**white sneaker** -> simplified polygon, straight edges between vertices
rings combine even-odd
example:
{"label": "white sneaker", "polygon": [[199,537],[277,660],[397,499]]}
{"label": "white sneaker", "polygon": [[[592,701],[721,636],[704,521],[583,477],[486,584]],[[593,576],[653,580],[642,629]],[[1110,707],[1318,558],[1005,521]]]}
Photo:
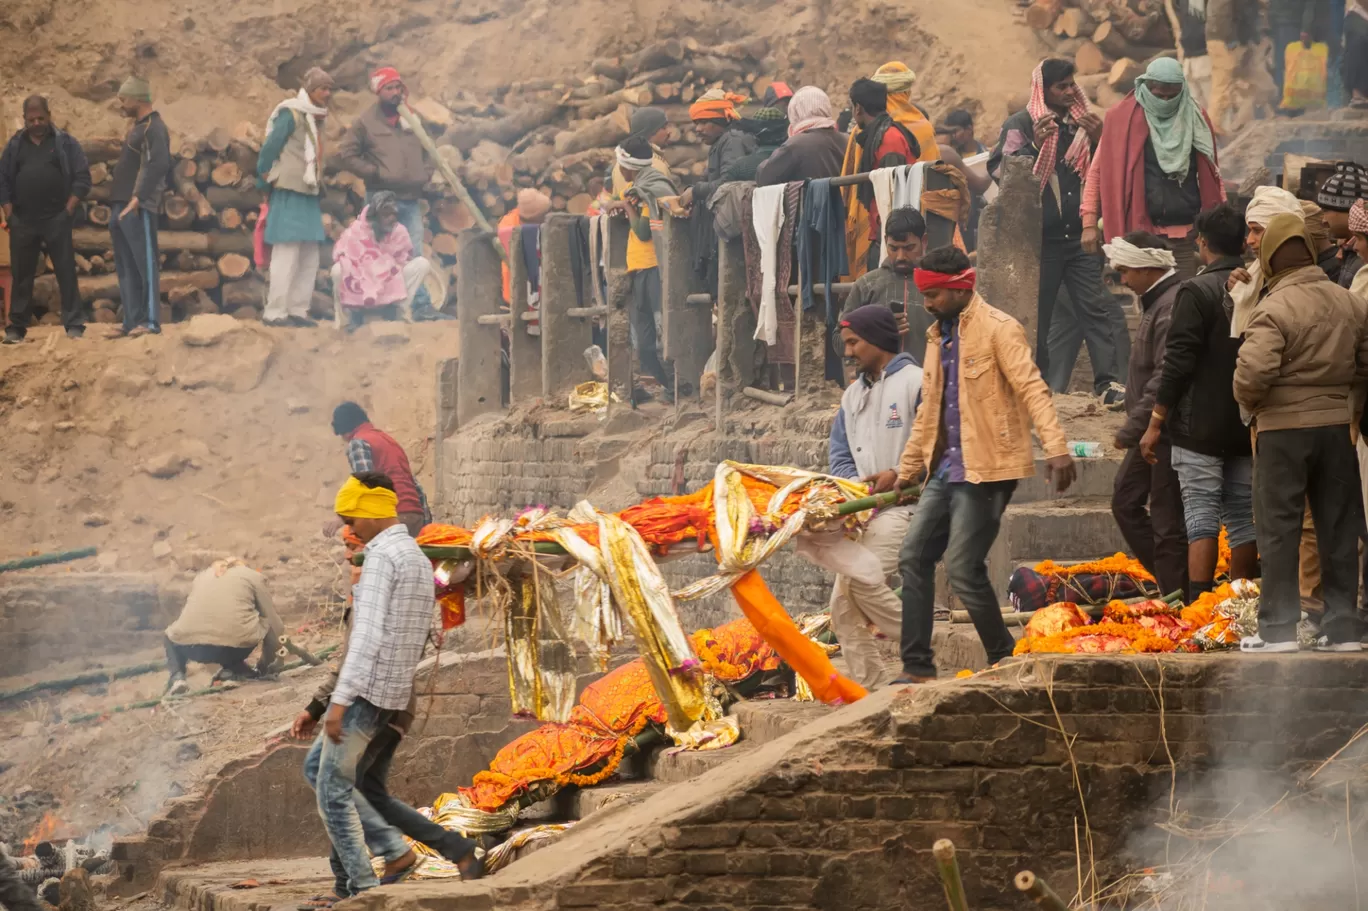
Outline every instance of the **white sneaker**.
{"label": "white sneaker", "polygon": [[1274,642],[1266,642],[1257,634],[1252,636],[1242,637],[1240,644],[1240,651],[1248,653],[1294,653],[1299,651],[1299,647],[1296,641]]}
{"label": "white sneaker", "polygon": [[1355,652],[1362,652],[1364,648],[1362,643],[1358,640],[1334,643],[1331,643],[1328,636],[1322,636],[1316,641],[1315,650],[1319,652],[1342,652],[1346,653]]}

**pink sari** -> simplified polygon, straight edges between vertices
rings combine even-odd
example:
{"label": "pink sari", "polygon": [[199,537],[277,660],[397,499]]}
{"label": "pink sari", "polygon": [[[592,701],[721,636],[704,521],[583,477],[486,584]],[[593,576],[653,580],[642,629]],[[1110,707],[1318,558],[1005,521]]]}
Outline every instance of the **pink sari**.
{"label": "pink sari", "polygon": [[376,241],[368,217],[368,206],[344,232],[335,244],[333,254],[334,262],[341,265],[341,279],[337,291],[341,305],[350,308],[370,308],[386,306],[401,302],[408,297],[402,273],[403,266],[411,259],[412,249],[408,232],[402,224],[397,224],[383,240]]}

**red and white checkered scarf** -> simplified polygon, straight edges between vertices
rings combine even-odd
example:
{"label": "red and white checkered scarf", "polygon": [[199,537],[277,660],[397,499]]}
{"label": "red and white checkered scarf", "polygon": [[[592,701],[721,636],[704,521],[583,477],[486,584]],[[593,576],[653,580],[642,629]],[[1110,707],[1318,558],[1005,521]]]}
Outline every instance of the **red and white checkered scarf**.
{"label": "red and white checkered scarf", "polygon": [[[1034,173],[1039,178],[1042,193],[1054,174],[1058,152],[1059,133],[1057,132],[1044,142],[1038,153]],[[1079,128],[1070,147],[1065,154],[1065,160],[1081,177],[1086,177],[1091,161],[1091,142],[1085,130]],[[1032,75],[1031,95],[1026,109],[1035,123],[1052,112],[1046,101],[1042,62],[1035,69]],[[1067,117],[1075,123],[1089,112],[1087,100],[1081,88],[1075,84]]]}

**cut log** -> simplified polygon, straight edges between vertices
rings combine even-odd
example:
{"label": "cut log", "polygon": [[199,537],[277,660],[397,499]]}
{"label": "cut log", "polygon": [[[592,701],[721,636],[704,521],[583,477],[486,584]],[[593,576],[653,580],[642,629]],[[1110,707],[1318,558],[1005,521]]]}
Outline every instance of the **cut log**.
{"label": "cut log", "polygon": [[1112,21],[1108,20],[1100,23],[1094,31],[1092,39],[1106,54],[1114,59],[1138,56],[1133,53],[1132,47]]}
{"label": "cut log", "polygon": [[205,198],[215,209],[227,207],[236,208],[240,210],[257,209],[265,200],[265,196],[261,191],[254,188],[249,190],[242,190],[235,187],[209,186],[202,191]]}
{"label": "cut log", "polygon": [[105,183],[109,178],[109,168],[106,163],[102,162],[90,165],[90,172],[92,185],[97,185]]}
{"label": "cut log", "polygon": [[82,275],[88,275],[92,274],[91,262],[85,257],[80,254],[75,254],[75,261],[78,273]]}
{"label": "cut log", "polygon": [[1123,58],[1116,61],[1109,72],[1107,83],[1111,88],[1123,93],[1128,92],[1133,88],[1135,78],[1144,73],[1145,69],[1144,65],[1130,58]]}
{"label": "cut log", "polygon": [[654,86],[653,94],[655,102],[664,103],[670,103],[676,99],[680,93],[681,87],[679,83],[666,83]]}
{"label": "cut log", "polygon": [[529,132],[556,119],[564,109],[556,101],[540,101],[531,103],[502,117],[492,120],[487,119],[471,120],[456,124],[446,131],[443,138],[444,142],[464,152],[469,152],[483,140],[489,140],[507,147]]}
{"label": "cut log", "polygon": [[590,70],[594,75],[615,79],[620,82],[625,80],[627,72],[619,57],[595,58],[591,63]]}
{"label": "cut log", "polygon": [[682,43],[675,39],[668,39],[648,46],[635,53],[622,58],[621,64],[628,73],[655,69],[679,63],[684,59],[685,52]]}
{"label": "cut log", "polygon": [[1034,0],[1027,9],[1025,15],[1026,24],[1033,29],[1046,30],[1051,28],[1063,10],[1063,0]]}
{"label": "cut log", "polygon": [[[253,247],[253,237],[245,233],[226,234],[185,231],[160,231],[158,237],[158,243],[161,250],[171,252],[185,250],[198,254],[221,255],[225,253],[239,253],[251,255]],[[107,254],[113,249],[109,231],[96,228],[76,228],[72,233],[74,248],[83,253]]]}
{"label": "cut log", "polygon": [[769,54],[769,41],[764,37],[753,38],[717,44],[709,48],[709,53],[717,56],[744,59],[762,60]]}
{"label": "cut log", "polygon": [[252,261],[245,255],[233,253],[228,253],[219,257],[217,261],[217,270],[224,279],[230,281],[241,279],[252,271]]}
{"label": "cut log", "polygon": [[187,201],[179,196],[172,195],[165,198],[163,202],[163,210],[167,225],[174,230],[182,230],[190,227],[195,218],[195,211]]}
{"label": "cut log", "polygon": [[218,313],[221,309],[205,291],[198,289],[189,289],[189,293],[182,296],[182,300],[172,302],[179,305],[183,315],[187,318],[197,315]]}
{"label": "cut log", "polygon": [[741,64],[735,60],[713,55],[700,55],[692,58],[687,65],[695,77],[709,82],[738,80],[743,76],[745,71]]}
{"label": "cut log", "polygon": [[230,231],[237,231],[243,226],[243,218],[240,210],[232,207],[225,207],[217,212],[217,220],[220,227],[225,230]]}
{"label": "cut log", "polygon": [[81,143],[82,148],[90,164],[116,162],[120,156],[123,148],[123,137],[118,137],[86,140]]}
{"label": "cut log", "polygon": [[434,99],[428,98],[419,98],[409,100],[409,105],[421,118],[430,133],[439,135],[455,123],[455,119],[451,111]]}
{"label": "cut log", "polygon": [[[160,276],[160,286],[163,294],[179,288],[198,288],[206,290],[215,288],[219,285],[220,277],[216,270],[190,273],[163,271]],[[91,302],[98,299],[117,297],[119,293],[118,274],[105,274],[79,277],[77,282],[82,302]],[[35,279],[35,294],[45,300],[58,301],[58,292],[55,275],[47,274]]]}
{"label": "cut log", "polygon": [[255,321],[261,319],[261,314],[258,308],[250,306],[244,306],[231,311],[231,315],[236,319],[242,321]]}
{"label": "cut log", "polygon": [[231,312],[243,307],[260,308],[264,307],[266,285],[260,278],[250,277],[239,281],[225,282],[220,288],[220,297],[223,312]]}
{"label": "cut log", "polygon": [[708,151],[706,147],[693,145],[673,145],[662,150],[662,156],[672,169],[683,168],[707,157]]}
{"label": "cut log", "polygon": [[192,159],[180,159],[172,172],[172,184],[178,195],[194,208],[196,219],[205,220],[213,217],[214,212],[213,208],[200,191],[195,181],[198,171],[197,163]]}
{"label": "cut log", "polygon": [[243,176],[242,170],[236,162],[230,161],[225,161],[212,168],[211,179],[214,185],[221,187],[234,187],[242,180]]}
{"label": "cut log", "polygon": [[1083,10],[1076,8],[1069,8],[1062,11],[1054,23],[1055,34],[1062,37],[1075,38],[1086,34],[1086,30],[1091,28],[1092,20]]}
{"label": "cut log", "polygon": [[450,257],[454,257],[457,255],[458,241],[455,235],[447,233],[439,233],[434,236],[431,246],[434,252],[443,256]]}
{"label": "cut log", "polygon": [[579,193],[569,198],[566,202],[566,211],[575,215],[585,215],[594,198],[587,193]]}
{"label": "cut log", "polygon": [[168,257],[168,264],[172,266],[176,271],[193,271],[196,266],[196,255],[187,251],[178,251],[174,256]]}
{"label": "cut log", "polygon": [[679,98],[679,102],[686,105],[691,104],[699,94],[696,86],[692,84],[687,84],[681,87]]}
{"label": "cut log", "polygon": [[198,156],[199,152],[198,143],[186,141],[180,144],[176,154],[179,159],[186,160],[193,160]]}
{"label": "cut log", "polygon": [[434,205],[434,215],[443,232],[454,235],[468,229],[474,225],[474,220],[465,206],[455,199],[441,199]]}
{"label": "cut log", "polygon": [[556,137],[555,150],[558,155],[565,156],[592,149],[612,147],[630,134],[630,122],[634,109],[630,105],[622,104],[613,112],[603,116],[576,130],[563,132]]}
{"label": "cut log", "polygon": [[201,144],[201,150],[209,150],[220,155],[226,151],[233,138],[232,132],[224,126],[216,126],[205,138]]}
{"label": "cut log", "polygon": [[1089,76],[1107,72],[1107,63],[1103,51],[1093,41],[1085,41],[1074,55],[1074,60],[1077,73],[1081,76]]}
{"label": "cut log", "polygon": [[769,75],[760,75],[750,83],[750,87],[753,97],[757,99],[763,98],[766,92],[774,81]]}
{"label": "cut log", "polygon": [[[97,204],[88,204],[86,208],[86,216],[88,221],[93,225],[101,227],[107,227],[111,219],[111,211],[108,206]],[[106,237],[108,237],[107,232],[104,232]]]}
{"label": "cut log", "polygon": [[108,271],[108,267],[105,257],[98,255],[91,255],[89,261],[91,274],[104,274]]}
{"label": "cut log", "polygon": [[664,82],[681,81],[687,78],[692,71],[690,64],[680,63],[652,70],[640,72],[628,79],[627,87],[637,87]]}
{"label": "cut log", "polygon": [[254,176],[257,172],[257,163],[259,156],[259,147],[255,148],[250,144],[235,139],[231,142],[224,154],[225,160],[236,164],[242,177]]}
{"label": "cut log", "polygon": [[540,143],[530,147],[521,153],[510,157],[508,162],[515,172],[534,175],[542,173],[556,157],[556,151],[553,143]]}
{"label": "cut log", "polygon": [[1076,76],[1076,82],[1083,90],[1088,99],[1096,103],[1098,95],[1098,91],[1099,87],[1105,84],[1108,77],[1107,73],[1096,73],[1098,74],[1080,75]]}
{"label": "cut log", "polygon": [[232,139],[250,146],[259,151],[262,140],[261,130],[255,122],[243,120],[235,124],[232,130]]}

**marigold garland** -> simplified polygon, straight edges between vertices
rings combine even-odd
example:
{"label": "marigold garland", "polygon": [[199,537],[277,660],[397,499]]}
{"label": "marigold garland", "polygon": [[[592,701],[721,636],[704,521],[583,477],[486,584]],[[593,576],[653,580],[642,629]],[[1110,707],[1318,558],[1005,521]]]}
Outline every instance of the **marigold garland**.
{"label": "marigold garland", "polygon": [[1061,565],[1049,559],[1034,565],[1034,571],[1042,575],[1066,578],[1081,574],[1100,575],[1127,575],[1139,581],[1155,582],[1154,578],[1138,561],[1119,552],[1110,557],[1068,565]]}

